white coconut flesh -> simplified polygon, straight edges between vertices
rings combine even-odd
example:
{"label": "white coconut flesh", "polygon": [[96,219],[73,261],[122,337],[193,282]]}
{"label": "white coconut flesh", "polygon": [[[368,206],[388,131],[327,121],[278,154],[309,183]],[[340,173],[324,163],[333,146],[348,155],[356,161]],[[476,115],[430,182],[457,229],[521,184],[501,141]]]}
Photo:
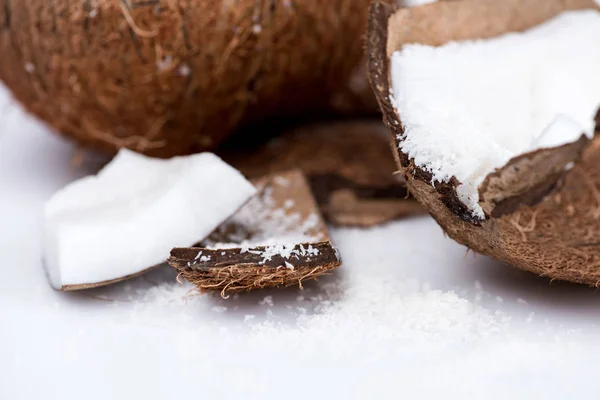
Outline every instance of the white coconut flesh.
{"label": "white coconut flesh", "polygon": [[256,193],[255,189],[240,173],[213,154],[207,153],[165,160],[149,158],[123,149],[108,165],[97,174],[72,183],[55,194],[45,205],[44,253],[46,266],[51,283],[57,289],[102,283],[134,275],[165,261],[173,247],[189,246],[206,237]]}
{"label": "white coconut flesh", "polygon": [[411,44],[391,56],[392,102],[403,124],[404,134],[400,142],[400,150],[414,160],[415,164],[432,174],[434,181],[446,182],[454,175],[461,184],[457,189],[458,197],[476,217],[485,218],[479,202],[478,188],[488,174],[505,165],[511,158],[534,150],[553,147],[575,142],[584,134],[591,138],[594,131],[594,119],[600,105],[600,11],[585,10],[564,13],[526,32],[509,34],[485,40],[454,42],[439,47]]}

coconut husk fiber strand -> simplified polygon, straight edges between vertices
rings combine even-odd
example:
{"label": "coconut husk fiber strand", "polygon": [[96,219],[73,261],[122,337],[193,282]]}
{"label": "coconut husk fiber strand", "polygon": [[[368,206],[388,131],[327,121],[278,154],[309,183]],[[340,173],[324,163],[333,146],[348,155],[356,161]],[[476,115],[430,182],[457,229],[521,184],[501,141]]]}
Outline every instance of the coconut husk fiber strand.
{"label": "coconut husk fiber strand", "polygon": [[[439,183],[431,184],[431,175],[417,166],[406,154],[396,151],[397,163],[405,178],[409,189],[451,238],[475,251],[549,278],[600,286],[600,140],[597,136],[591,141],[584,140],[574,144],[548,150],[543,156],[554,166],[560,166],[569,160],[576,161],[570,170],[540,167],[539,152],[532,152],[516,158],[500,171],[500,175],[505,174],[507,169],[524,162],[531,177],[520,190],[520,197],[510,193],[510,177],[492,184],[497,190],[491,194],[493,199],[511,199],[510,206],[496,213],[487,208],[488,218],[478,221],[469,220],[457,200],[455,190],[459,182]],[[368,38],[369,75],[396,150],[402,138],[402,116],[397,114],[389,99],[389,55],[407,43],[420,43],[439,45],[452,40],[487,38],[511,31],[521,31],[542,23],[563,11],[597,7],[593,0],[507,0],[500,2],[489,0],[458,0],[458,1],[427,5],[410,10],[398,10],[377,2],[371,7]],[[495,177],[489,175],[487,179],[489,185]],[[483,199],[488,191],[484,186]]]}
{"label": "coconut husk fiber strand", "polygon": [[395,173],[396,167],[390,147],[385,125],[379,120],[348,120],[307,125],[292,129],[265,143],[244,143],[238,146],[234,143],[231,150],[219,153],[225,161],[242,171],[247,177],[254,178],[295,168],[301,169],[306,176],[323,215],[328,222],[340,225],[360,226],[367,227],[383,223],[406,216],[420,214],[424,211],[417,201],[409,197],[403,178]]}
{"label": "coconut husk fiber strand", "polygon": [[341,264],[340,256],[332,244],[327,230],[304,175],[297,169],[263,177],[252,181],[259,190],[257,196],[197,247],[173,249],[168,263],[177,270],[182,278],[194,284],[202,291],[219,291],[224,298],[228,293],[273,287],[297,285],[301,287],[303,281],[313,279],[329,272]]}
{"label": "coconut husk fiber strand", "polygon": [[365,29],[369,0],[235,0],[231,1],[209,0],[0,0],[0,78],[27,109],[59,132],[85,145],[111,152],[123,147],[155,156],[165,157],[202,151],[213,148],[240,125],[263,120],[274,115],[307,115],[334,112],[373,113],[377,108],[364,73],[362,39]]}

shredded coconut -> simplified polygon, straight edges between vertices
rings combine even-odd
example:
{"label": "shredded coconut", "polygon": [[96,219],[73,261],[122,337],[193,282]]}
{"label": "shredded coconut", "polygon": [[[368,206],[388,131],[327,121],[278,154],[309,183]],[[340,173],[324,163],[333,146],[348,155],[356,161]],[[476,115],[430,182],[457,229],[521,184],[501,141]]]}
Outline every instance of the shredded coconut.
{"label": "shredded coconut", "polygon": [[463,184],[457,190],[460,200],[471,209],[474,215],[483,219],[484,215],[479,203],[478,188],[485,177],[496,168],[503,166],[514,156],[540,148],[575,142],[584,133],[591,137],[594,130],[594,117],[600,105],[600,47],[596,45],[600,33],[600,12],[587,10],[566,12],[535,28],[523,33],[513,33],[487,40],[449,43],[440,47],[408,45],[391,56],[392,100],[401,117],[405,132],[400,148],[412,158],[416,164],[431,172],[435,181],[445,182],[454,176]]}
{"label": "shredded coconut", "polygon": [[24,68],[27,73],[32,74],[34,73],[36,69],[34,64],[30,62],[26,62],[28,63],[25,63]]}
{"label": "shredded coconut", "polygon": [[289,186],[289,182],[290,183],[288,179],[281,177],[276,177],[274,180],[277,185],[283,186],[285,187]]}
{"label": "shredded coconut", "polygon": [[191,68],[186,64],[181,64],[178,68],[178,74],[181,76],[185,77],[189,76],[191,72]]}
{"label": "shredded coconut", "polygon": [[[416,343],[444,345],[483,339],[505,332],[510,321],[504,314],[487,309],[452,290],[439,290],[427,282],[420,282],[398,269],[397,263],[405,257],[392,256],[394,250],[382,244],[380,239],[397,233],[399,223],[366,231],[347,229],[333,231],[334,238],[347,258],[343,271],[307,284],[304,290],[297,289],[273,292],[259,299],[252,293],[223,301],[217,296],[192,294],[190,284],[166,283],[139,292],[143,297],[135,301],[137,318],[143,309],[152,314],[161,313],[161,307],[168,307],[161,319],[169,325],[169,318],[182,317],[190,323],[201,321],[203,328],[212,329],[201,315],[203,309],[217,313],[227,307],[228,318],[239,318],[240,326],[251,327],[251,332],[240,333],[246,342],[263,351],[279,352],[292,346],[302,354],[320,356],[325,353],[342,354],[360,349],[365,354],[382,357],[395,348],[404,349]],[[234,311],[238,305],[242,311],[238,313]],[[218,321],[214,321],[214,329],[218,329]],[[360,237],[361,246],[355,245]],[[156,322],[156,317],[146,318]],[[305,245],[305,252],[312,251]]]}
{"label": "shredded coconut", "polygon": [[165,71],[171,69],[171,68],[173,64],[173,58],[171,55],[167,55],[158,60],[156,64],[159,71]]}
{"label": "shredded coconut", "polygon": [[259,305],[268,305],[266,306],[272,307],[274,304],[272,296],[265,296],[260,302],[259,300]]}

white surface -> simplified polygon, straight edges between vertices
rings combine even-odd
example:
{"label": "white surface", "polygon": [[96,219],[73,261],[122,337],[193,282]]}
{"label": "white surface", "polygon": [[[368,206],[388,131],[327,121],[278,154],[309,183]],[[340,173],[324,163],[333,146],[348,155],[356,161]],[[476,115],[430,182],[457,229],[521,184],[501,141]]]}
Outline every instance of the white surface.
{"label": "white surface", "polygon": [[54,286],[59,289],[66,285],[92,284],[117,279],[143,271],[165,261],[172,248],[190,246],[204,239],[231,216],[255,194],[256,190],[238,171],[213,154],[205,153],[165,160],[147,157],[128,150],[122,150],[97,174],[80,179],[59,190],[45,205],[44,260]]}
{"label": "white surface", "polygon": [[600,294],[586,287],[549,282],[480,256],[465,255],[465,249],[445,237],[430,217],[410,219],[372,230],[339,229],[332,232],[346,263],[335,274],[299,289],[252,293],[227,300],[212,296],[182,297],[188,291],[174,283],[174,274],[167,268],[134,281],[86,293],[64,294],[51,289],[42,269],[40,241],[43,203],[56,189],[88,172],[70,167],[71,146],[13,110],[0,117],[0,341],[0,399],[222,399],[368,398],[471,399],[592,398],[600,388],[597,375]]}
{"label": "white surface", "polygon": [[476,216],[484,218],[483,211],[479,205],[479,186],[486,176],[515,156],[536,149],[530,147],[533,136],[539,136],[560,113],[569,117],[581,128],[559,130],[566,135],[560,138],[558,145],[577,141],[584,132],[589,136],[593,135],[595,123],[594,118],[600,106],[600,46],[596,45],[600,33],[600,12],[591,10],[564,13],[540,26],[523,33],[513,33],[487,40],[455,42],[439,47],[408,45],[391,56],[393,99],[405,129],[405,138],[400,147],[420,166],[431,172],[436,181],[448,181],[453,175],[462,183],[457,192],[461,200]]}

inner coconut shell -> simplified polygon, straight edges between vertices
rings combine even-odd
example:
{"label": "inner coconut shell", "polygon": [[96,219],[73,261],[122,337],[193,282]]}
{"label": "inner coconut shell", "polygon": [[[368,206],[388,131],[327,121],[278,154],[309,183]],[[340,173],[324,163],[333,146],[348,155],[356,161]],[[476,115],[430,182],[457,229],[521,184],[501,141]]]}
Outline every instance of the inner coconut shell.
{"label": "inner coconut shell", "polygon": [[[507,0],[500,2],[492,0],[461,0],[452,2],[440,2],[410,9],[398,9],[382,3],[374,3],[370,10],[367,46],[370,79],[393,139],[397,162],[411,192],[425,207],[452,239],[472,249],[546,277],[600,286],[600,164],[600,143],[596,137],[591,141],[583,137],[577,142],[555,148],[539,150],[516,157],[487,177],[479,189],[480,201],[486,215],[485,219],[477,219],[457,197],[456,189],[461,183],[455,178],[447,182],[437,182],[432,185],[432,175],[415,164],[399,147],[404,134],[401,119],[390,100],[390,55],[407,44],[416,43],[437,46],[452,41],[489,38],[509,32],[526,30],[544,22],[567,10],[599,8],[593,0]],[[566,168],[572,161],[574,165],[570,170]]]}

